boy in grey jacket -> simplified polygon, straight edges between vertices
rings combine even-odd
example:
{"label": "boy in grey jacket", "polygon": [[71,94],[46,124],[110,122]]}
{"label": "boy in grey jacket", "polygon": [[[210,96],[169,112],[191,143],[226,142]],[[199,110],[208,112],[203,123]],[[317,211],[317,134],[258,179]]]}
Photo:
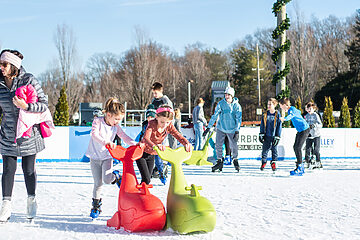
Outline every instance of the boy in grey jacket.
{"label": "boy in grey jacket", "polygon": [[[311,102],[310,102],[306,104],[305,109],[308,112],[304,117],[310,127],[310,132],[308,137],[306,140],[306,147],[305,160],[307,164],[307,168],[321,168],[323,167],[321,163],[320,156],[320,130],[322,127],[322,122],[320,117],[318,113],[314,112],[317,108],[315,103]],[[313,153],[316,157],[316,162],[314,162],[312,157]]]}

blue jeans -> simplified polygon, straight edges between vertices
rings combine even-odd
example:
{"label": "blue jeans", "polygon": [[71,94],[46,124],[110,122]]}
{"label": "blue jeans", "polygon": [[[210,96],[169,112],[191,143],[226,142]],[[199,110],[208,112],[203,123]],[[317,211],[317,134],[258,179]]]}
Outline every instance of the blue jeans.
{"label": "blue jeans", "polygon": [[274,146],[273,143],[274,137],[266,136],[265,135],[265,139],[262,148],[262,162],[265,163],[267,162],[267,156],[270,149],[271,149],[272,155],[272,161],[277,161],[278,157],[278,155],[277,146]]}
{"label": "blue jeans", "polygon": [[195,139],[195,143],[194,150],[202,150],[202,136],[204,131],[203,128],[203,123],[201,122],[196,122],[198,123],[194,123]]}

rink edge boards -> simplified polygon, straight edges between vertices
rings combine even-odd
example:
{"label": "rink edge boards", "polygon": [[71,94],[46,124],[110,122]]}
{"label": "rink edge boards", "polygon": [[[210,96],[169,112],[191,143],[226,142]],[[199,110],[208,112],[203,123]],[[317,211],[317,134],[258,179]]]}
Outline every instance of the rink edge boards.
{"label": "rink edge boards", "polygon": [[[89,162],[89,159],[85,158],[81,158],[83,159],[36,159],[37,164],[38,163],[57,162]],[[333,159],[334,160],[340,159],[345,160],[360,160],[360,157],[322,157],[321,159],[329,160]],[[295,157],[289,158],[285,158],[281,157],[277,159],[279,160],[277,161],[292,160],[296,160],[296,158]],[[240,158],[237,160],[261,160],[261,158]],[[18,158],[18,162],[21,162],[21,158]],[[0,163],[2,163],[2,159],[0,159]],[[269,160],[271,160],[271,158],[266,159]],[[210,158],[209,161],[211,162]]]}

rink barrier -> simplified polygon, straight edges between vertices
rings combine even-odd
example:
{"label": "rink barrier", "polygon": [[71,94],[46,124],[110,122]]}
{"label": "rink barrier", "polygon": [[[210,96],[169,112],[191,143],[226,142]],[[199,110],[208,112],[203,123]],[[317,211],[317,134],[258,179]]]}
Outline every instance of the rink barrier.
{"label": "rink barrier", "polygon": [[[45,138],[45,150],[37,154],[37,162],[87,162],[90,160],[84,154],[88,146],[90,135],[91,127],[83,126],[75,126],[65,127],[57,126],[53,132],[53,135],[49,138]],[[320,150],[321,158],[332,159],[356,159],[360,160],[360,128],[325,128],[321,130],[321,146]],[[240,129],[239,146],[239,160],[260,160],[262,145],[258,140],[259,127],[243,127]],[[295,159],[295,155],[293,149],[293,145],[296,133],[295,128],[286,128],[282,130],[281,139],[278,146],[279,160],[288,160]],[[123,130],[134,140],[141,130],[141,127],[123,127]],[[193,145],[195,141],[193,129],[184,128],[180,131]],[[209,158],[213,157],[214,150],[210,141],[209,152]],[[213,134],[212,141],[214,144],[217,134]],[[269,160],[271,155],[269,151]]]}

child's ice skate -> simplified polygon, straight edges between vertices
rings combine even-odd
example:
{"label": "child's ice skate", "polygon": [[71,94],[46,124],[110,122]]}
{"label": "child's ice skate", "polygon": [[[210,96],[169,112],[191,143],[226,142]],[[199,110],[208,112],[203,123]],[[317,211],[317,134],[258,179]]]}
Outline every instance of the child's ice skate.
{"label": "child's ice skate", "polygon": [[277,170],[276,166],[276,162],[275,161],[272,161],[270,162],[272,170],[274,172]]}
{"label": "child's ice skate", "polygon": [[267,163],[268,162],[262,162],[260,169],[262,171],[263,171]]}
{"label": "child's ice skate", "polygon": [[102,199],[95,199],[93,198],[92,206],[93,206],[91,210],[90,217],[92,217],[94,219],[98,218],[98,217],[101,212]]}
{"label": "child's ice skate", "polygon": [[297,166],[294,170],[290,171],[290,175],[297,176],[301,176],[305,173],[304,171],[304,167],[302,162],[301,164],[297,165]]}
{"label": "child's ice skate", "polygon": [[120,189],[122,177],[119,171],[120,170],[114,170],[113,173],[115,176],[115,180],[110,184],[115,184],[115,182]]}

